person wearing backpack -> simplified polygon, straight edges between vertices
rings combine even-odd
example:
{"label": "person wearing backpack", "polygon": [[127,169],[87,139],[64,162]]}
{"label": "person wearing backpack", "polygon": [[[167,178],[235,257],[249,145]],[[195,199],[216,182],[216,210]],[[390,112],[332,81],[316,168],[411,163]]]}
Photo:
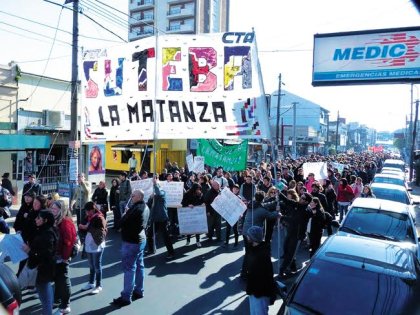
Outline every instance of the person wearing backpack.
{"label": "person wearing backpack", "polygon": [[56,267],[56,271],[54,280],[55,286],[55,301],[59,302],[59,307],[58,314],[67,314],[71,312],[70,304],[71,288],[71,283],[69,275],[69,263],[72,257],[71,257],[74,245],[77,240],[77,236],[76,229],[72,220],[71,213],[60,199],[51,204],[50,208],[55,218],[55,226],[57,230],[58,238],[55,257]]}

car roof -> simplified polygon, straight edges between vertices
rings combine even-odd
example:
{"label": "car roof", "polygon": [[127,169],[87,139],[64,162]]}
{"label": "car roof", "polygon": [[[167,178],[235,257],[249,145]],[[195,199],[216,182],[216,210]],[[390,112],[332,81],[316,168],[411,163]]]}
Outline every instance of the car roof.
{"label": "car roof", "polygon": [[398,202],[383,199],[375,198],[361,198],[359,197],[354,200],[351,206],[352,208],[355,207],[367,208],[374,209],[378,209],[386,211],[394,212],[399,213],[404,213],[409,214],[410,212],[409,207],[405,204]]}
{"label": "car roof", "polygon": [[400,246],[393,242],[384,241],[352,234],[341,235],[336,234],[329,237],[317,252],[316,257],[321,259],[338,263],[342,263],[354,267],[358,267],[382,273],[392,273],[402,278],[417,279],[416,273],[415,258],[412,252],[406,247]]}
{"label": "car roof", "polygon": [[388,164],[392,164],[405,165],[404,161],[396,159],[387,159],[384,161],[384,165],[390,163]]}
{"label": "car roof", "polygon": [[401,171],[401,174],[395,173],[378,173],[374,176],[374,178],[377,177],[394,178],[397,179],[403,179],[404,181],[405,177]]}
{"label": "car roof", "polygon": [[373,183],[370,185],[373,191],[375,188],[384,189],[397,190],[407,192],[406,188],[403,186],[398,185],[394,184],[386,183]]}

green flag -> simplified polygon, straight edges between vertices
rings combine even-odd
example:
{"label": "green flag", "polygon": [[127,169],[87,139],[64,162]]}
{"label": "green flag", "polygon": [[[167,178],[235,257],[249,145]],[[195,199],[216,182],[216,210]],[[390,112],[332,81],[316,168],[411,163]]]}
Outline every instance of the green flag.
{"label": "green flag", "polygon": [[221,145],[217,140],[209,139],[199,139],[198,144],[197,155],[204,157],[205,164],[213,167],[217,167],[221,166],[224,170],[229,171],[240,171],[246,169],[247,158],[248,142],[249,141],[245,140],[241,143],[236,145]]}

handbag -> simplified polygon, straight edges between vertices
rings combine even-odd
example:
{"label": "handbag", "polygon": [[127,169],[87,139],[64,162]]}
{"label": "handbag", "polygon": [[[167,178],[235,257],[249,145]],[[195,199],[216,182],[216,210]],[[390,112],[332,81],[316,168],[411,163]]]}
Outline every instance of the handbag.
{"label": "handbag", "polygon": [[19,275],[18,280],[21,289],[23,289],[29,287],[34,287],[35,285],[38,271],[37,268],[31,269],[28,267],[27,262]]}

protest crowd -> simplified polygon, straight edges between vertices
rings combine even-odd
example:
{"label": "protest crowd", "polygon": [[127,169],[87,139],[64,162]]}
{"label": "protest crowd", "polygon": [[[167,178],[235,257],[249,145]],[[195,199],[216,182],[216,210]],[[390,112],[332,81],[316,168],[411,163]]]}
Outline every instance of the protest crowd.
{"label": "protest crowd", "polygon": [[[14,231],[22,237],[23,243],[22,249],[28,257],[20,261],[18,275],[19,280],[35,272],[33,283],[20,284],[22,288],[37,292],[44,314],[52,314],[54,307],[58,307],[57,314],[70,314],[71,278],[70,260],[77,255],[86,258],[89,271],[86,284],[82,289],[98,295],[102,290],[102,256],[106,248],[107,232],[110,227],[119,232],[122,240],[121,257],[121,266],[124,277],[121,294],[111,302],[117,306],[122,307],[144,297],[145,257],[155,254],[157,246],[164,245],[167,251],[166,260],[177,260],[175,242],[185,242],[185,246],[201,247],[204,241],[226,247],[244,246],[242,269],[237,271],[245,283],[250,305],[251,314],[263,314],[274,301],[276,294],[274,276],[285,278],[299,270],[295,255],[299,247],[303,247],[311,258],[321,244],[321,236],[332,233],[331,221],[342,220],[353,199],[357,197],[375,198],[368,185],[390,155],[383,153],[352,153],[330,156],[312,155],[295,159],[287,158],[275,162],[262,162],[257,166],[240,171],[228,172],[221,167],[211,168],[206,165],[204,172],[195,173],[168,161],[162,173],[151,176],[145,170],[137,174],[132,162],[129,170],[112,179],[111,188],[102,180],[94,190],[83,174],[79,174],[77,186],[68,206],[56,193],[44,197],[34,175],[23,189],[22,203],[13,225]],[[10,193],[7,189],[7,182],[3,181],[0,193],[0,233],[11,233],[4,219],[9,215],[5,209],[11,205]],[[270,247],[273,233],[281,235],[281,258],[279,270],[273,270],[271,259],[278,250]],[[179,206],[169,202],[169,183],[178,183],[182,192]],[[196,240],[190,246],[191,237]],[[188,220],[194,214],[194,220]]]}

